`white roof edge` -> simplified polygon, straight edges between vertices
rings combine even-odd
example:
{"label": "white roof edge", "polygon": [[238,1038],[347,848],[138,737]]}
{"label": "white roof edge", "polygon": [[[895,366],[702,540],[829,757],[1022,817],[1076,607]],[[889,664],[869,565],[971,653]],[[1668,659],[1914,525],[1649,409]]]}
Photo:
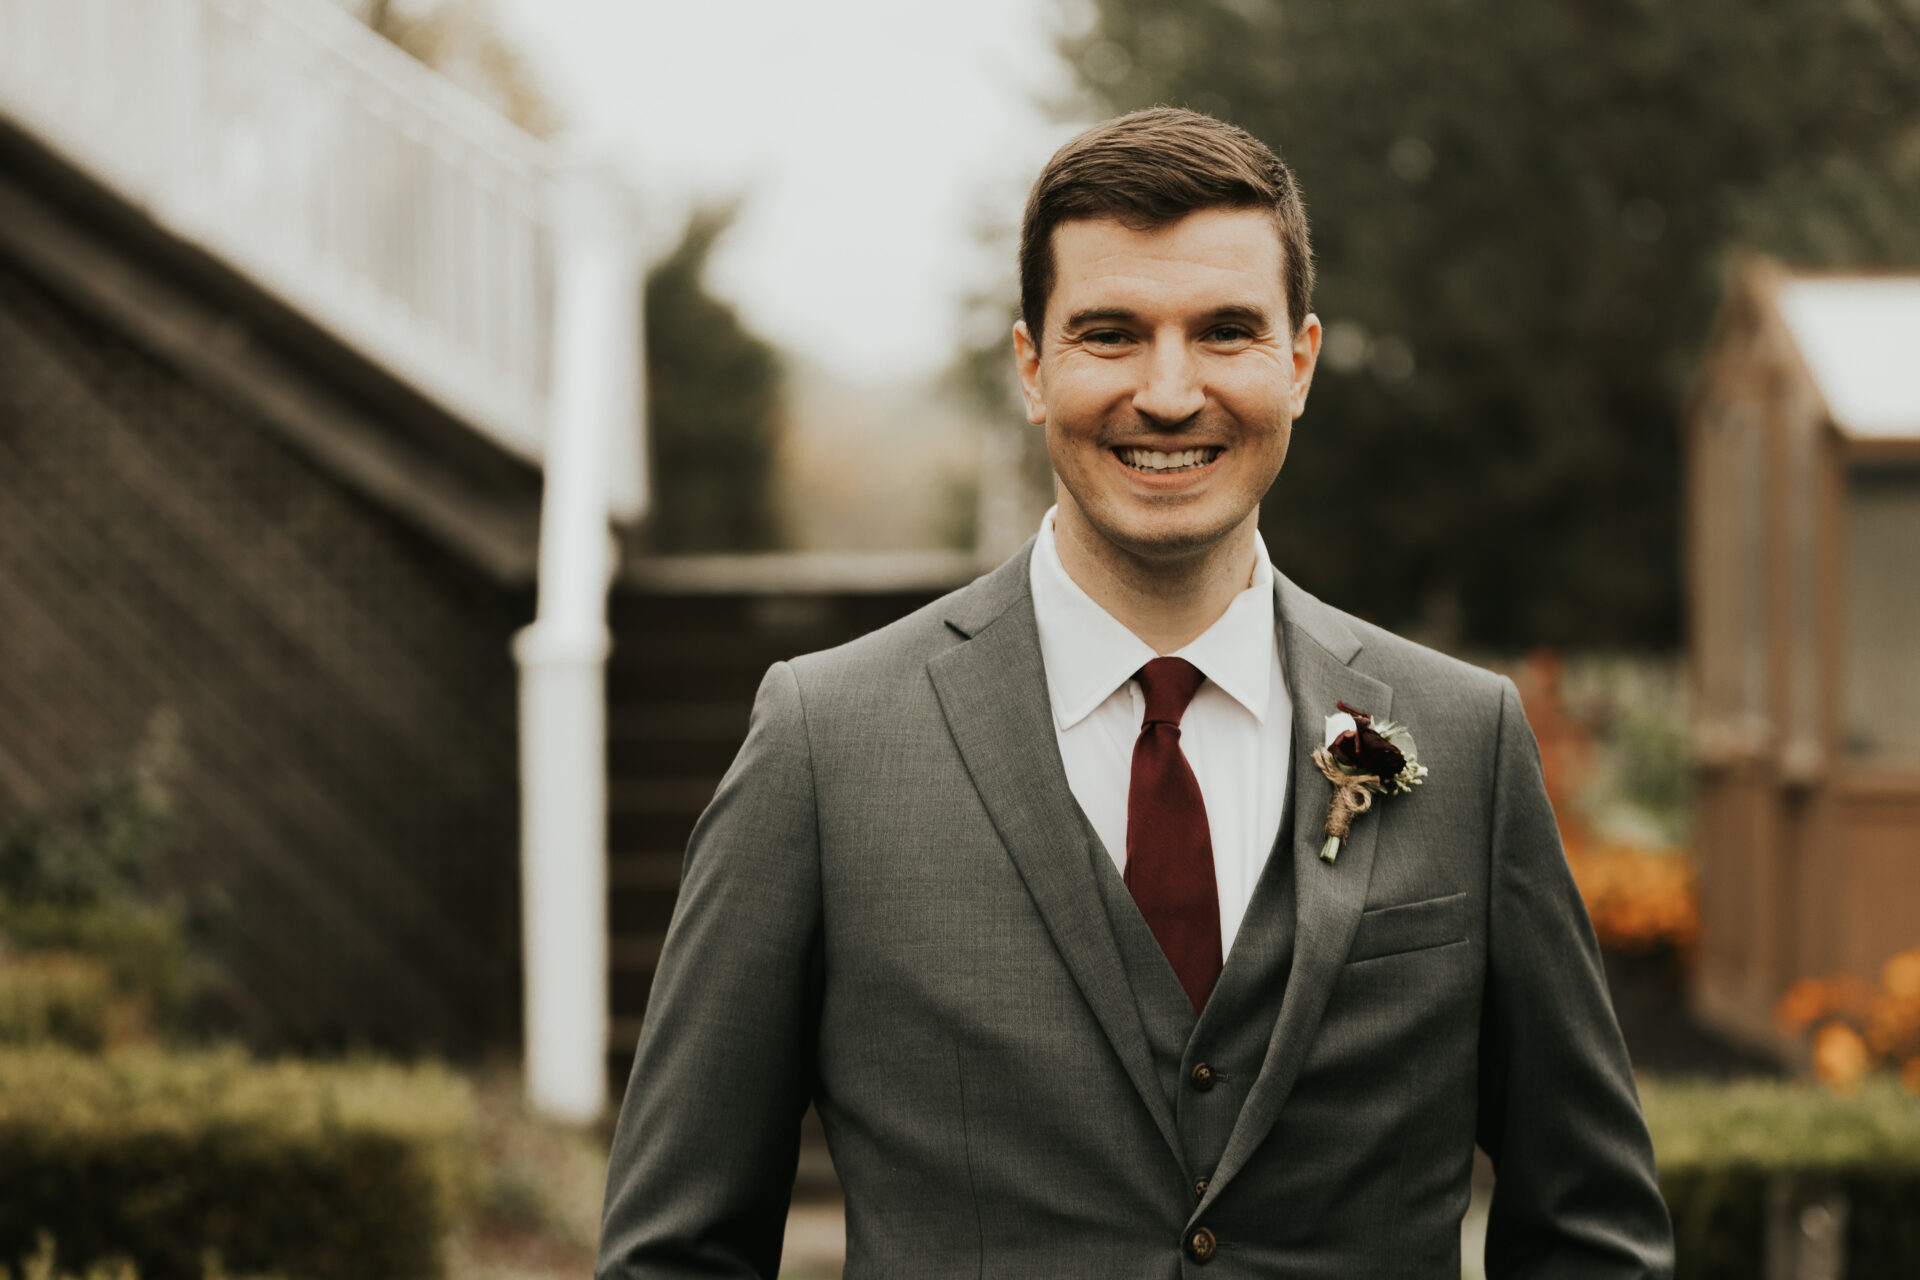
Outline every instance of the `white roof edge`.
{"label": "white roof edge", "polygon": [[1788,275],[1778,284],[1777,307],[1836,425],[1843,433],[1860,439],[1920,440],[1920,276],[1824,275]]}

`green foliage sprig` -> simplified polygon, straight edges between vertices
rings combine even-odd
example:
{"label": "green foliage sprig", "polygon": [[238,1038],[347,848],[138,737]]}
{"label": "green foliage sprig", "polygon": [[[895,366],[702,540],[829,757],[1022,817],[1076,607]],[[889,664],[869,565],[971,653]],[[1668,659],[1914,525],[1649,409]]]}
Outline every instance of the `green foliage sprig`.
{"label": "green foliage sprig", "polygon": [[[161,887],[162,869],[178,834],[170,785],[179,768],[181,727],[176,715],[164,709],[152,716],[147,732],[126,763],[106,767],[72,805],[60,812],[26,816],[0,829],[0,964],[10,955],[49,953],[93,957],[105,964],[119,993],[136,1001],[151,1019],[168,1024],[182,1012],[192,989],[187,910]],[[16,1005],[38,999],[24,988],[42,989],[35,970],[0,975],[0,982],[17,986]],[[0,1041],[12,1038],[0,1028]]]}

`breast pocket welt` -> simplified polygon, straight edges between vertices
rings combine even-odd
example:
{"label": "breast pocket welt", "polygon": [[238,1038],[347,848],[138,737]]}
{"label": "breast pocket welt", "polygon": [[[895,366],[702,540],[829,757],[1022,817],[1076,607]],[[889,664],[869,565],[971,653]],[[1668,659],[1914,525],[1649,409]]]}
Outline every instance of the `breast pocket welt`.
{"label": "breast pocket welt", "polygon": [[1467,940],[1473,906],[1467,894],[1462,892],[1435,898],[1368,909],[1362,914],[1345,963],[1350,966],[1366,961],[1441,947]]}

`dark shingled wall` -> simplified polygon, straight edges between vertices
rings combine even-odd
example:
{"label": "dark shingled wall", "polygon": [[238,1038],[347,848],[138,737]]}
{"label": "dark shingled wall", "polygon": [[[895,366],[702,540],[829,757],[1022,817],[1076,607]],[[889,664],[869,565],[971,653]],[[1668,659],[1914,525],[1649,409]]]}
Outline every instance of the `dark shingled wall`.
{"label": "dark shingled wall", "polygon": [[266,425],[51,294],[0,255],[0,824],[66,802],[102,767],[124,761],[157,711],[171,711],[183,729],[184,763],[176,791],[184,826],[173,871],[182,884],[217,887],[229,903],[227,1018],[257,1043],[314,1046],[353,1044],[460,1052],[513,1041],[518,1029],[516,689],[508,642],[531,604],[312,464]]}

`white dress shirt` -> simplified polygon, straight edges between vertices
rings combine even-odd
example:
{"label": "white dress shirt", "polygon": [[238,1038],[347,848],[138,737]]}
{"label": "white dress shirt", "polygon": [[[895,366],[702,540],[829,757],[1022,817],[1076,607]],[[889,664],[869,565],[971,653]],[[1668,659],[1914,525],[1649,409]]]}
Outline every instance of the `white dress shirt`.
{"label": "white dress shirt", "polygon": [[[1289,776],[1292,704],[1283,673],[1280,637],[1274,610],[1274,573],[1263,541],[1257,537],[1253,580],[1206,631],[1174,655],[1193,663],[1206,677],[1181,721],[1181,747],[1200,788],[1208,819],[1220,912],[1222,955],[1227,956],[1277,835]],[[1158,654],[1092,599],[1066,572],[1056,549],[1051,508],[1041,526],[1030,564],[1031,590],[1057,739],[1070,788],[1116,866],[1124,871],[1132,755],[1144,716],[1144,698],[1134,674]]]}

